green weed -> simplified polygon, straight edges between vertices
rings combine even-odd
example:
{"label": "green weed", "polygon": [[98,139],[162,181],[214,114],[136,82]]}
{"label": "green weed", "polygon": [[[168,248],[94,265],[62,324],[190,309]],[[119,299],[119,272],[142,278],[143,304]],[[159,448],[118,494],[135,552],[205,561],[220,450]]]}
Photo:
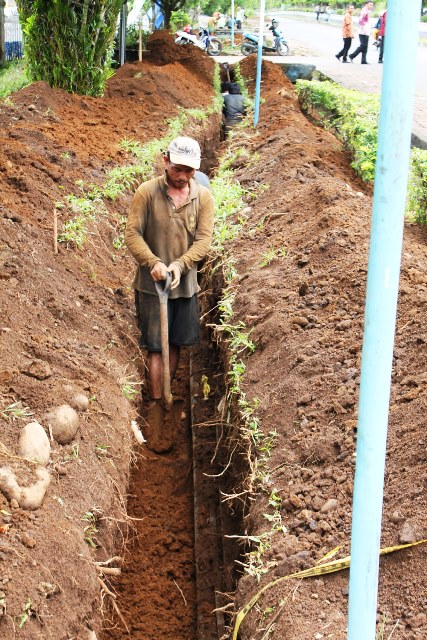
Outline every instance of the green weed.
{"label": "green weed", "polygon": [[138,393],[138,389],[142,383],[133,381],[128,377],[123,380],[121,389],[123,394],[125,398],[131,401],[137,397]]}
{"label": "green weed", "polygon": [[18,626],[21,630],[22,629],[29,618],[35,614],[34,610],[32,608],[32,603],[30,599],[28,599],[23,608],[23,610],[21,614],[18,618]]}
{"label": "green weed", "polygon": [[98,518],[100,514],[99,510],[95,508],[93,511],[89,511],[84,514],[82,518],[83,521],[88,523],[83,530],[84,536],[84,540],[94,549],[98,548],[95,535],[98,533],[97,522]]}
{"label": "green weed", "polygon": [[375,640],[391,640],[394,633],[394,632],[398,626],[400,620],[397,620],[392,629],[390,634],[386,636],[386,626],[387,620],[385,615],[384,614],[378,630],[375,637]]}
{"label": "green weed", "polygon": [[[27,76],[25,62],[22,60],[7,62],[6,66],[2,68],[0,66],[0,99],[5,98],[11,94],[28,85],[30,82]],[[13,102],[9,99],[8,103],[4,102],[9,106],[13,106]]]}
{"label": "green weed", "polygon": [[29,408],[22,405],[20,401],[13,403],[9,405],[4,409],[0,410],[0,414],[1,414],[3,418],[14,421],[18,419],[25,419],[33,415]]}

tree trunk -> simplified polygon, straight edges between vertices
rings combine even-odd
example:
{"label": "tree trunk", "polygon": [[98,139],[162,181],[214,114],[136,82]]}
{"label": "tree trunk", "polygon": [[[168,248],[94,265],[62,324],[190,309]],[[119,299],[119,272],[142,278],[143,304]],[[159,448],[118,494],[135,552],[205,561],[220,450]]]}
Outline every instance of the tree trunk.
{"label": "tree trunk", "polygon": [[6,3],[5,0],[0,0],[0,67],[5,66],[5,19],[4,8]]}
{"label": "tree trunk", "polygon": [[54,87],[61,88],[73,93],[96,96],[102,95],[108,78],[111,74],[110,65],[118,16],[124,0],[61,0],[54,2],[47,0],[17,0],[18,9],[25,33],[25,50],[29,72],[33,80],[44,80]]}

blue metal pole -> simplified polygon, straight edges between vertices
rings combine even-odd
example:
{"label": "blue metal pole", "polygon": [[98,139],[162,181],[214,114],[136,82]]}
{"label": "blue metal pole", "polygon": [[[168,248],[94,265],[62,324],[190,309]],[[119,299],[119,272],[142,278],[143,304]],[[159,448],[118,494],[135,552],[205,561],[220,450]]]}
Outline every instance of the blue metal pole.
{"label": "blue metal pole", "polygon": [[259,117],[260,97],[261,79],[262,57],[263,31],[264,22],[265,4],[265,0],[260,0],[259,32],[258,39],[257,63],[256,82],[255,98],[254,117],[254,126],[256,127],[258,123]]}
{"label": "blue metal pole", "polygon": [[231,19],[232,23],[231,30],[231,46],[233,49],[234,45],[234,20],[235,16],[234,11],[234,0],[232,0],[231,3]]}
{"label": "blue metal pole", "polygon": [[393,350],[408,170],[418,36],[420,1],[388,0],[381,103],[367,287],[359,405],[357,456],[353,504],[349,601],[348,640],[375,640],[376,621],[380,541],[386,445]]}

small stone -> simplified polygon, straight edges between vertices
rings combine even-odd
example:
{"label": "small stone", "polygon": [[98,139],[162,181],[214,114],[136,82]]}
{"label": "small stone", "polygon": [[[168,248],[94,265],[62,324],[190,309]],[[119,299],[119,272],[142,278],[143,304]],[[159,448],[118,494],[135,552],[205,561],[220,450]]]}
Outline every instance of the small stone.
{"label": "small stone", "polygon": [[319,597],[320,596],[316,593],[312,593],[311,596],[312,599],[318,599]]}
{"label": "small stone", "polygon": [[43,380],[48,378],[52,376],[52,371],[50,366],[47,362],[40,360],[33,360],[27,368],[21,370],[21,372],[28,376],[33,377],[39,380]]}
{"label": "small stone", "polygon": [[19,507],[19,506],[18,502],[14,499],[12,498],[10,502],[10,507],[13,509],[18,509]]}
{"label": "small stone", "polygon": [[20,486],[14,473],[9,467],[0,467],[0,489],[9,500],[15,499],[21,508],[33,510],[38,509],[41,505],[50,482],[51,477],[48,471],[43,466],[38,466],[35,470],[36,481],[29,486]]}
{"label": "small stone", "polygon": [[45,419],[46,423],[51,427],[53,438],[60,444],[67,444],[73,440],[79,427],[79,418],[77,413],[73,408],[65,404],[54,409],[50,412],[46,414]]}
{"label": "small stone", "polygon": [[22,429],[19,440],[19,451],[21,456],[30,460],[41,463],[46,466],[48,464],[50,456],[50,443],[47,434],[41,425],[37,422],[30,422]]}
{"label": "small stone", "polygon": [[24,532],[21,536],[21,540],[22,544],[28,548],[34,548],[36,545],[36,541],[28,534]]}
{"label": "small stone", "polygon": [[292,494],[292,492],[289,496],[289,503],[294,507],[298,509],[302,509],[304,505],[301,499],[295,494]]}
{"label": "small stone", "polygon": [[77,411],[83,412],[87,410],[89,405],[89,400],[86,395],[82,393],[78,393],[73,396],[70,402],[71,407],[75,409]]}
{"label": "small stone", "polygon": [[321,513],[327,513],[331,511],[333,511],[337,508],[339,503],[336,499],[331,498],[324,503],[320,509]]}
{"label": "small stone", "polygon": [[291,323],[303,327],[305,327],[309,322],[308,318],[304,316],[295,316],[291,318]]}
{"label": "small stone", "polygon": [[409,626],[414,629],[421,627],[423,627],[427,622],[427,616],[424,612],[420,612],[418,613],[417,613],[411,618],[409,622]]}
{"label": "small stone", "polygon": [[339,322],[336,326],[336,329],[339,331],[344,331],[350,328],[352,324],[352,321],[349,319]]}
{"label": "small stone", "polygon": [[313,510],[318,511],[321,509],[324,503],[324,501],[317,495],[316,494],[313,498],[312,503],[311,502]]}
{"label": "small stone", "polygon": [[390,518],[390,521],[395,524],[399,524],[403,522],[404,522],[405,519],[403,515],[398,511],[394,511]]}
{"label": "small stone", "polygon": [[319,528],[325,533],[326,533],[330,532],[332,528],[330,524],[324,520],[320,520],[318,524]]}
{"label": "small stone", "polygon": [[417,541],[417,536],[414,527],[407,522],[406,522],[402,527],[399,533],[399,540],[401,544],[407,544]]}

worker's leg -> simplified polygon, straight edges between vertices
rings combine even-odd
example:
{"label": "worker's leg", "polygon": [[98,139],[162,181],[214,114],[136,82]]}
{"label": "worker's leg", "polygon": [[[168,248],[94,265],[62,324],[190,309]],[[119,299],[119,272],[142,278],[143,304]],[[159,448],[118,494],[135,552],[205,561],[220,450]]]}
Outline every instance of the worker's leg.
{"label": "worker's leg", "polygon": [[[149,391],[151,399],[156,400],[160,399],[162,397],[163,383],[163,371],[162,352],[149,352],[147,365],[148,373],[148,381]],[[174,379],[179,362],[180,351],[180,347],[175,345],[169,344],[169,351],[170,377],[171,384]]]}

